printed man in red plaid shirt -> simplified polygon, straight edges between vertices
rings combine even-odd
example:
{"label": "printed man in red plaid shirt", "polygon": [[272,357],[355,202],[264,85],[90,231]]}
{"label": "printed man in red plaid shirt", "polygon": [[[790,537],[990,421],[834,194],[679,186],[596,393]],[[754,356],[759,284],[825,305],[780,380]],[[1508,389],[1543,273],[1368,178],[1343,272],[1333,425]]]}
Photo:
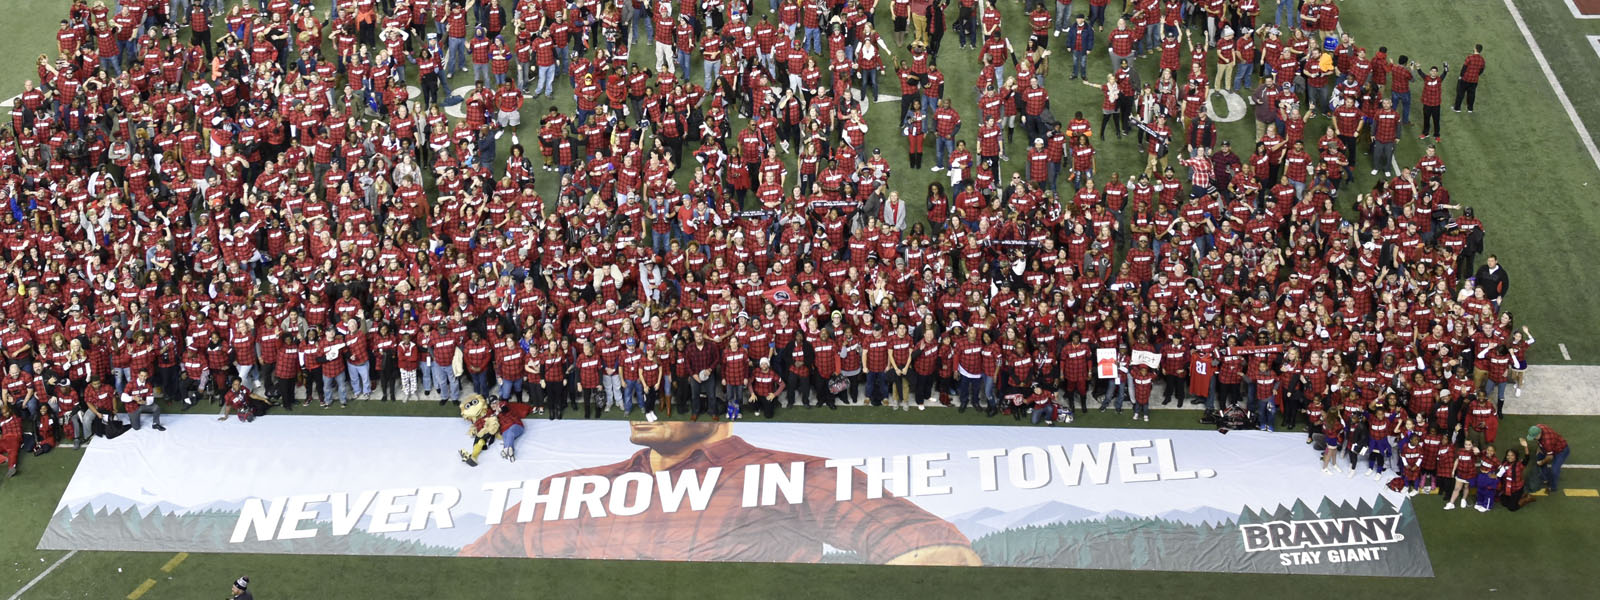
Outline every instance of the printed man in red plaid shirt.
{"label": "printed man in red plaid shirt", "polygon": [[[824,466],[824,458],[758,448],[731,434],[730,423],[658,422],[630,422],[630,442],[645,447],[622,462],[553,475],[540,484],[538,490],[561,495],[553,486],[577,477],[598,475],[612,480],[635,473],[707,478],[709,469],[720,468],[720,477],[704,510],[667,509],[654,500],[639,514],[625,516],[584,512],[576,519],[557,519],[555,503],[546,504],[525,522],[519,522],[520,505],[509,507],[499,524],[461,551],[463,556],[772,562],[820,562],[824,544],[851,551],[869,562],[880,564],[979,565],[967,539],[953,526],[904,499],[885,494],[870,500],[864,474],[852,477],[850,500],[837,500],[835,470]],[[792,463],[805,463],[804,502],[782,503],[754,510],[742,508],[744,465]]]}

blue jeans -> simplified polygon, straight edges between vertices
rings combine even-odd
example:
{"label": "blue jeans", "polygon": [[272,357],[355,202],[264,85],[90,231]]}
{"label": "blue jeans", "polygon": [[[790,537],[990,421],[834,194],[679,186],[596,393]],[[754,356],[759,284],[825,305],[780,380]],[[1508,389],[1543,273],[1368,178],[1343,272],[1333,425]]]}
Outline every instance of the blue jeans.
{"label": "blue jeans", "polygon": [[[1549,465],[1540,467],[1545,483],[1545,488],[1553,493],[1559,489],[1558,482],[1561,469],[1568,458],[1570,454],[1570,446],[1555,454],[1553,460]],[[1541,461],[1548,455],[1541,451],[1536,458]]]}
{"label": "blue jeans", "polygon": [[1484,393],[1487,398],[1493,392],[1497,401],[1503,401],[1507,387],[1511,384],[1509,381],[1505,381],[1497,383],[1486,379],[1484,385]]}
{"label": "blue jeans", "polygon": [[335,376],[322,375],[324,390],[323,405],[330,404],[336,392],[341,405],[347,405],[349,397],[349,380],[346,373],[341,373]]}
{"label": "blue jeans", "polygon": [[1257,414],[1260,425],[1269,431],[1274,431],[1274,419],[1277,413],[1277,408],[1275,403],[1269,398],[1265,398],[1260,400]]}
{"label": "blue jeans", "polygon": [[1072,52],[1072,65],[1071,76],[1086,79],[1087,63],[1087,52],[1079,51]]}
{"label": "blue jeans", "polygon": [[995,379],[990,376],[986,375],[982,377],[983,395],[988,407],[992,409],[997,407],[997,399]]}
{"label": "blue jeans", "polygon": [[721,60],[715,61],[704,61],[704,68],[703,87],[708,90],[712,89],[713,84],[720,75]]}
{"label": "blue jeans", "polygon": [[525,427],[521,424],[516,424],[501,432],[503,448],[514,450],[515,442],[525,433]]}
{"label": "blue jeans", "polygon": [[1394,109],[1401,114],[1402,124],[1409,124],[1409,117],[1411,105],[1411,92],[1405,92],[1403,93],[1395,92],[1391,94],[1391,99]]}
{"label": "blue jeans", "polygon": [[[1054,23],[1054,31],[1059,32],[1063,32],[1067,31],[1072,23],[1073,15],[1071,3],[1063,4],[1058,2]],[[1070,48],[1070,42],[1068,44]]]}
{"label": "blue jeans", "polygon": [[359,396],[369,394],[373,391],[370,375],[370,365],[367,363],[347,363],[347,371],[350,386],[353,394]]}
{"label": "blue jeans", "polygon": [[536,96],[543,94],[553,97],[553,83],[556,69],[555,65],[538,67],[537,82],[533,94]]}
{"label": "blue jeans", "polygon": [[982,385],[982,378],[972,377],[958,376],[959,382],[958,388],[959,406],[963,408],[970,406],[975,407],[979,406],[978,399]]}
{"label": "blue jeans", "polygon": [[424,393],[435,390],[435,386],[433,382],[433,375],[436,365],[431,359],[424,359],[419,363],[418,374],[419,374],[418,391]]}
{"label": "blue jeans", "polygon": [[441,399],[453,401],[458,400],[460,396],[459,382],[450,365],[442,365],[434,364],[432,368],[432,382],[435,390],[441,395]]}
{"label": "blue jeans", "polygon": [[623,384],[623,407],[625,412],[631,412],[636,406],[642,408],[644,405],[644,392],[642,383],[639,381],[625,381]]}
{"label": "blue jeans", "polygon": [[1234,78],[1233,85],[1234,90],[1239,91],[1247,90],[1253,86],[1254,80],[1254,63],[1242,63],[1237,66]]}
{"label": "blue jeans", "polygon": [[446,80],[468,62],[466,55],[467,51],[464,38],[457,38],[451,37],[447,41],[445,72],[441,75],[442,79]]}
{"label": "blue jeans", "polygon": [[487,369],[481,372],[469,372],[474,392],[480,395],[486,395],[489,391],[489,372]]}
{"label": "blue jeans", "polygon": [[888,396],[889,390],[886,372],[880,372],[866,371],[866,394],[868,398],[873,406],[880,406],[884,398]]}
{"label": "blue jeans", "polygon": [[678,71],[686,79],[691,67],[691,56],[689,53],[682,50],[676,50],[676,59]]}
{"label": "blue jeans", "polygon": [[948,159],[955,147],[955,142],[954,138],[936,137],[935,151],[935,164],[942,169],[948,167]]}
{"label": "blue jeans", "polygon": [[115,389],[118,394],[121,394],[127,382],[131,380],[131,369],[128,367],[118,367],[112,369]]}
{"label": "blue jeans", "polygon": [[1278,0],[1275,18],[1275,22],[1281,29],[1285,29],[1298,27],[1299,23],[1299,15],[1297,9],[1298,0]]}
{"label": "blue jeans", "polygon": [[818,28],[805,28],[805,31],[802,46],[807,52],[814,54],[821,54],[820,32]]}
{"label": "blue jeans", "polygon": [[635,9],[632,21],[630,36],[630,43],[637,43],[641,33],[645,34],[647,38],[653,31],[653,22],[652,15],[649,9]]}
{"label": "blue jeans", "polygon": [[509,398],[516,394],[520,394],[523,386],[523,379],[502,379],[499,383],[497,391],[497,396],[502,399]]}

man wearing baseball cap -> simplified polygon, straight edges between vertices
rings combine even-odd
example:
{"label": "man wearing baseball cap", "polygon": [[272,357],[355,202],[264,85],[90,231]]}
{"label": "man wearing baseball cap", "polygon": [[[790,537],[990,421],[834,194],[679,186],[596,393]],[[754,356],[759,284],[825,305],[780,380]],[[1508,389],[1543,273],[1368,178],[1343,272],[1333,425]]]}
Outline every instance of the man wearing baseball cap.
{"label": "man wearing baseball cap", "polygon": [[[1540,424],[1530,427],[1525,438],[1519,441],[1525,452],[1534,456],[1535,462],[1547,484],[1546,488],[1551,495],[1558,491],[1558,486],[1560,471],[1570,454],[1570,449],[1565,439],[1548,425]],[[1537,450],[1529,448],[1530,442],[1537,444]]]}
{"label": "man wearing baseball cap", "polygon": [[242,576],[233,582],[232,586],[230,600],[253,600],[253,596],[248,590],[249,580],[247,576]]}

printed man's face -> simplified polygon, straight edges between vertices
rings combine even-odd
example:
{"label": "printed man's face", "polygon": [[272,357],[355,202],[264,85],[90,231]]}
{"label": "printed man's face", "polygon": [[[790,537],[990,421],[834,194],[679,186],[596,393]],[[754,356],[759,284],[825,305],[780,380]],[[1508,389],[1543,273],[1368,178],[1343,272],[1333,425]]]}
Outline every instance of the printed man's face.
{"label": "printed man's face", "polygon": [[660,451],[668,451],[700,444],[727,426],[727,423],[708,423],[676,421],[672,422],[647,422],[642,421],[630,423],[630,443],[651,448]]}

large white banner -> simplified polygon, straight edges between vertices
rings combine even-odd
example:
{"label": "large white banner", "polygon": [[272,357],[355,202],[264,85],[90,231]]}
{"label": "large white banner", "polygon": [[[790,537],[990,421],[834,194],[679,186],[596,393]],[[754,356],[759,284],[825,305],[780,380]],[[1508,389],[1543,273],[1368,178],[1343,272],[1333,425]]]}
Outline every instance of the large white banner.
{"label": "large white banner", "polygon": [[1409,500],[1369,479],[1324,476],[1302,435],[1247,432],[950,426],[582,421],[529,421],[514,463],[497,457],[498,443],[469,468],[456,455],[468,442],[460,419],[274,416],[247,423],[181,415],[169,419],[169,432],[140,431],[90,445],[40,542],[40,549],[554,557],[674,560],[988,565],[1205,571],[1431,576],[1432,570]]}

